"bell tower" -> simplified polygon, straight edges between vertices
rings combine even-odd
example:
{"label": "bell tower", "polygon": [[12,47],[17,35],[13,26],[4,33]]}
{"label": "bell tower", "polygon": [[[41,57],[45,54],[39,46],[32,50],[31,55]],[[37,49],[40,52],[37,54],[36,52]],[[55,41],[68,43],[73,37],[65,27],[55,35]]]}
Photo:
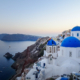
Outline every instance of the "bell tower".
{"label": "bell tower", "polygon": [[49,57],[50,54],[53,58],[55,58],[57,57],[57,46],[55,41],[51,39],[47,42],[46,49],[46,57]]}

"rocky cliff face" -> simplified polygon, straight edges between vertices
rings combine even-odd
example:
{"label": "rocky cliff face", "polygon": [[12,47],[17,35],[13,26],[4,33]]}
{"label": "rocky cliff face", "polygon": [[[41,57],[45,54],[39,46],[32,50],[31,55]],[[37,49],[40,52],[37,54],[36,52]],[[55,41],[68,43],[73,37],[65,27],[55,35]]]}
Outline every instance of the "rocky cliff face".
{"label": "rocky cliff face", "polygon": [[12,58],[13,55],[8,52],[3,56],[6,57],[8,59]]}
{"label": "rocky cliff face", "polygon": [[36,61],[37,61],[38,58],[43,55],[43,52],[45,48],[46,43],[49,39],[49,37],[42,37],[44,38],[39,38],[36,42],[36,43],[30,46],[25,50],[21,53],[16,53],[14,57],[12,58],[15,60],[15,64],[14,62],[12,66],[15,70],[16,68],[16,76],[15,74],[11,80],[16,80],[14,79],[18,76],[20,76],[24,69],[25,68],[29,67],[30,65]]}

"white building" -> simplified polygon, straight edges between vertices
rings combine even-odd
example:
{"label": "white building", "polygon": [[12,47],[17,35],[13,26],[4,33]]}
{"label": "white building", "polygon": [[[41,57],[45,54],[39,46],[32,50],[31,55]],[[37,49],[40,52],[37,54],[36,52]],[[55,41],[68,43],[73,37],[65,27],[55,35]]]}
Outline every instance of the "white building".
{"label": "white building", "polygon": [[[66,38],[62,41],[60,48],[60,51],[55,51],[57,52],[55,53],[51,52],[53,53],[47,52],[47,50],[50,51],[50,47],[54,50],[54,48],[52,48],[54,45],[53,43],[52,46],[50,42],[53,41],[54,43],[56,42],[52,40],[48,41],[46,51],[43,53],[48,55],[45,56],[48,57],[46,56],[51,54],[53,57],[53,61],[52,59],[53,63],[49,63],[51,64],[55,66],[55,67],[52,68],[56,70],[56,69],[59,71],[54,71],[54,75],[52,76],[56,75],[69,74],[72,72],[79,72],[80,70],[80,64],[79,66],[80,62],[80,41],[76,38],[71,36]],[[57,45],[54,46],[56,46],[56,50],[57,50]],[[48,62],[45,64],[48,65]],[[49,56],[48,59],[49,61]]]}
{"label": "white building", "polygon": [[61,44],[60,51],[58,55],[60,55],[57,57],[61,56],[71,58],[79,62],[80,64],[80,41],[76,38],[71,36],[66,38],[65,38]]}
{"label": "white building", "polygon": [[78,38],[80,41],[80,26],[75,26],[71,31],[71,36]]}
{"label": "white building", "polygon": [[[55,41],[53,41],[54,43],[53,42],[52,46],[50,42],[53,40],[48,41],[46,51],[43,53],[46,54],[46,56],[51,54],[53,56],[53,63],[51,64],[55,65],[58,70],[58,72],[55,72],[56,75],[69,74],[72,72],[79,72],[80,70],[80,39],[79,41],[80,37],[80,27],[78,26],[74,27],[71,31],[71,36],[64,39],[61,44],[60,49],[60,51],[57,51],[57,45],[54,44],[56,44]],[[53,54],[54,50],[53,52],[54,48],[53,49],[54,45],[56,48],[56,52],[54,53]],[[55,57],[57,59],[54,60]],[[51,50],[50,48],[51,47]]]}
{"label": "white building", "polygon": [[57,58],[57,46],[55,41],[51,39],[51,40],[48,41],[46,47],[46,53],[45,55],[47,58],[50,54],[51,55],[55,58]]}

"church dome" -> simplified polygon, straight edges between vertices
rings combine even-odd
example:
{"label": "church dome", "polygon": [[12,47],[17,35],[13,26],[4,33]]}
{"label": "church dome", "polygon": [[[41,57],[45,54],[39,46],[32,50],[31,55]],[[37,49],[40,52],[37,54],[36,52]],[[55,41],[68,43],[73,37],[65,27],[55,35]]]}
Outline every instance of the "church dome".
{"label": "church dome", "polygon": [[80,31],[80,26],[76,26],[73,28],[72,29],[71,31]]}
{"label": "church dome", "polygon": [[76,38],[71,36],[66,38],[62,41],[61,46],[64,47],[80,47],[80,41]]}
{"label": "church dome", "polygon": [[52,46],[52,45],[56,45],[56,42],[55,41],[51,39],[51,41],[50,39],[47,43],[47,45]]}

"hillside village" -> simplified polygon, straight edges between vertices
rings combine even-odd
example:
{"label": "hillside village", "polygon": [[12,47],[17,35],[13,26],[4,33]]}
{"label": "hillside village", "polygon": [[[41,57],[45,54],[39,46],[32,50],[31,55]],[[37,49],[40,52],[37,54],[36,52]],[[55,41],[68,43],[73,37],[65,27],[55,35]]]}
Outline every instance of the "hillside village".
{"label": "hillside village", "polygon": [[[34,55],[39,56],[36,62],[35,60],[29,67],[25,68],[24,69],[21,74],[21,76],[16,77],[16,80],[71,80],[69,79],[74,80],[80,80],[80,72],[79,74],[80,70],[80,26],[76,26],[71,29],[63,32],[61,32],[63,33],[54,38],[49,38],[48,36],[45,40],[45,37],[44,39],[40,41],[40,39],[36,42],[39,42],[36,44],[38,44],[36,48],[31,49],[31,53],[34,53]],[[42,55],[38,54],[38,50],[40,49],[39,47],[43,44],[44,44],[43,49],[44,47],[43,51],[44,51]],[[73,77],[70,77],[71,76]]]}

